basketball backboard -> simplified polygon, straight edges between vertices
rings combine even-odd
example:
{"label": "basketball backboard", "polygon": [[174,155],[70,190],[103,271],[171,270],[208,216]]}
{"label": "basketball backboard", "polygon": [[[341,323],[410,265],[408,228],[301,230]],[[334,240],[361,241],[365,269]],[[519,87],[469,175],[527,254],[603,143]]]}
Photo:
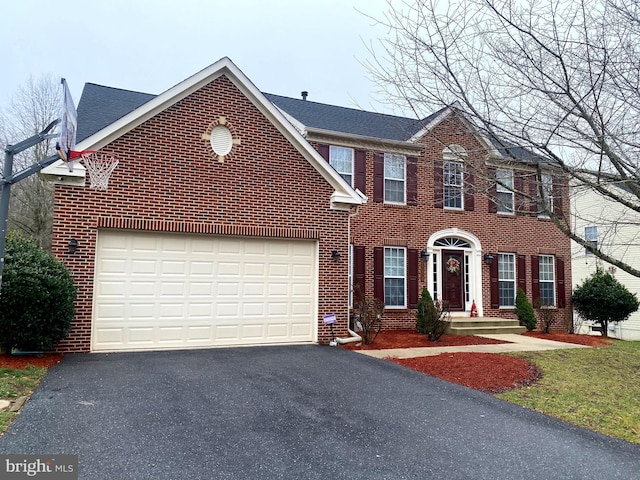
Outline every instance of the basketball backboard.
{"label": "basketball backboard", "polygon": [[73,162],[70,158],[70,152],[75,150],[77,123],[77,115],[75,105],[71,96],[66,80],[62,77],[61,82],[63,90],[60,112],[60,138],[57,146],[60,157],[67,162],[67,167],[71,173],[73,170]]}

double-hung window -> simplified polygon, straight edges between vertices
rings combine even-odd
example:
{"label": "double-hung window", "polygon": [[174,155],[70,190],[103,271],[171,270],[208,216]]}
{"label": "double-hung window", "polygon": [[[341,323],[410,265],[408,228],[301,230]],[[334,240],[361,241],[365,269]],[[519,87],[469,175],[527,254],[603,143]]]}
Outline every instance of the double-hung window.
{"label": "double-hung window", "polygon": [[384,252],[384,299],[385,307],[406,307],[406,249],[402,247],[385,247]]}
{"label": "double-hung window", "polygon": [[443,161],[443,181],[444,203],[444,208],[463,209],[463,174],[464,166],[462,162],[452,161]]}
{"label": "double-hung window", "polygon": [[541,192],[542,196],[541,200],[542,210],[539,214],[539,216],[544,217],[548,217],[549,213],[553,213],[553,179],[551,175],[547,174],[542,174],[540,178],[541,182]]}
{"label": "double-hung window", "polygon": [[343,178],[347,182],[353,187],[354,169],[354,150],[350,148],[335,146],[330,146],[329,153],[329,163]]}
{"label": "double-hung window", "polygon": [[541,306],[555,306],[555,257],[552,255],[539,255],[539,278],[540,300]]}
{"label": "double-hung window", "polygon": [[[594,249],[598,249],[598,233],[597,226],[584,226],[584,238],[587,243],[591,245]],[[595,255],[591,252],[585,248],[585,255],[590,256]]]}
{"label": "double-hung window", "polygon": [[385,203],[406,204],[406,159],[404,155],[384,153],[384,199]]}
{"label": "double-hung window", "polygon": [[510,214],[514,212],[514,174],[513,170],[507,169],[496,169],[496,179],[497,209],[498,213],[508,213]]}
{"label": "double-hung window", "polygon": [[511,307],[515,306],[516,286],[515,254],[507,253],[498,253],[498,276],[499,306],[502,307]]}

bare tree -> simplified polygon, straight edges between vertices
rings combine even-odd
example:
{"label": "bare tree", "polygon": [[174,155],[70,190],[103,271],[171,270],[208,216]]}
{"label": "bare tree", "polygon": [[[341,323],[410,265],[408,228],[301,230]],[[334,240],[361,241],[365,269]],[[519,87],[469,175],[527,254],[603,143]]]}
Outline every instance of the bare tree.
{"label": "bare tree", "polygon": [[[30,79],[11,99],[8,107],[0,112],[0,133],[3,146],[19,142],[43,130],[48,124],[59,116],[60,100],[60,80],[52,76],[43,76],[36,80]],[[24,232],[43,248],[50,249],[53,206],[53,188],[41,180],[39,176],[33,175],[12,186],[8,225],[9,229],[16,229]],[[54,152],[55,139],[48,139],[15,156],[14,172],[42,160]]]}
{"label": "bare tree", "polygon": [[[539,185],[542,168],[553,166],[577,183],[624,207],[627,212],[625,222],[640,225],[640,183],[638,179],[640,162],[640,3],[617,0],[580,0],[561,2],[554,0],[450,0],[388,0],[389,9],[383,19],[376,19],[388,28],[388,35],[381,40],[382,49],[371,46],[368,68],[391,104],[412,110],[418,119],[444,106],[459,108],[479,134],[489,139],[503,155],[519,160],[522,146],[536,159]],[[572,227],[570,219],[559,218],[542,202],[541,207],[565,234],[602,259],[639,278],[640,272],[621,257],[596,246]],[[535,202],[531,192],[517,192]]]}

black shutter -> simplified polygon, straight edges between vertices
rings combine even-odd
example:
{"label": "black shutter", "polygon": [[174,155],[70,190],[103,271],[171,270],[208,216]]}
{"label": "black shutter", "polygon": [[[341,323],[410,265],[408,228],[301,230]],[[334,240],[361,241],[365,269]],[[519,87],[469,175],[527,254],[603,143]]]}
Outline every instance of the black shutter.
{"label": "black shutter", "polygon": [[533,175],[530,180],[528,184],[528,189],[530,198],[529,211],[536,216],[539,212],[538,199],[539,199],[537,175]]}
{"label": "black shutter", "polygon": [[418,279],[419,255],[418,250],[414,249],[407,249],[407,290],[408,288],[407,296],[408,308],[416,308],[418,301]]}
{"label": "black shutter", "polygon": [[366,152],[362,150],[355,150],[354,159],[354,173],[355,177],[354,182],[354,187],[359,190],[364,194],[366,194]]}
{"label": "black shutter", "polygon": [[491,308],[498,309],[500,305],[499,291],[498,268],[498,256],[497,252],[494,256],[493,260],[489,266],[490,274],[490,300]]}
{"label": "black shutter", "polygon": [[381,203],[384,201],[384,154],[376,152],[374,155],[374,202]]}
{"label": "black shutter", "polygon": [[498,209],[497,200],[497,188],[495,180],[496,178],[496,169],[491,167],[488,171],[488,193],[489,197],[488,202],[488,213],[497,213]]}
{"label": "black shutter", "polygon": [[361,246],[353,246],[353,293],[354,305],[358,303],[362,300],[362,296],[366,294],[365,273],[366,269],[365,256],[365,247]]}
{"label": "black shutter", "polygon": [[526,255],[517,255],[517,267],[516,265],[517,270],[516,275],[517,273],[517,287],[521,289],[526,293]]}
{"label": "black shutter", "polygon": [[553,197],[553,212],[557,218],[562,219],[564,216],[563,207],[563,203],[564,187],[562,179],[559,177],[553,177],[552,181]]}
{"label": "black shutter", "polygon": [[556,286],[557,308],[566,308],[565,289],[565,279],[564,260],[556,257]]}
{"label": "black shutter", "polygon": [[443,196],[444,189],[443,180],[444,182],[443,173],[443,161],[435,161],[434,164],[434,208],[443,208],[444,201]]}
{"label": "black shutter", "polygon": [[469,211],[474,211],[475,203],[474,204],[475,193],[475,178],[473,173],[469,171],[466,175],[466,178],[464,184],[464,210]]}
{"label": "black shutter", "polygon": [[322,156],[328,163],[330,159],[330,155],[329,151],[330,149],[329,145],[323,144],[318,144],[317,149],[321,156]]}
{"label": "black shutter", "polygon": [[407,157],[407,205],[417,205],[417,157]]}
{"label": "black shutter", "polygon": [[521,214],[525,209],[524,185],[523,172],[519,171],[514,171],[514,196],[515,214]]}
{"label": "black shutter", "polygon": [[540,299],[539,271],[539,256],[531,256],[531,267],[532,289],[532,301],[533,305],[539,305]]}
{"label": "black shutter", "polygon": [[374,298],[378,299],[379,301],[384,303],[384,247],[374,247]]}

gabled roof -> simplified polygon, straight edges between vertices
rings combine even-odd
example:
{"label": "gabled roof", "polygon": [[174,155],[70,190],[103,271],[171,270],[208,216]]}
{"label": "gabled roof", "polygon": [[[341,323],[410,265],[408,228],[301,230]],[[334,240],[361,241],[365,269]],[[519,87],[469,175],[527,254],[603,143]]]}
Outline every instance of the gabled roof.
{"label": "gabled roof", "polygon": [[[322,157],[291,124],[279,109],[270,102],[229,58],[225,57],[220,60],[157,96],[125,91],[91,84],[83,93],[78,108],[78,125],[87,122],[91,127],[83,128],[82,133],[83,137],[78,136],[77,150],[96,150],[101,148],[223,75],[234,84],[242,93],[302,155],[334,189],[330,202],[331,208],[343,210],[366,202],[366,197],[355,191]],[[56,170],[62,165],[61,161],[47,168]],[[50,173],[43,170],[44,175]]]}
{"label": "gabled roof", "polygon": [[[406,141],[428,124],[437,113],[422,120],[330,105],[266,93],[265,97],[280,109],[307,127],[350,134],[390,140]],[[77,141],[79,142],[157,96],[155,95],[119,89],[90,83],[86,83],[78,107],[78,128]]]}
{"label": "gabled roof", "polygon": [[103,86],[87,82],[84,87],[77,111],[79,121],[76,135],[76,139],[78,143],[157,96],[155,95],[143,93]]}
{"label": "gabled roof", "polygon": [[307,127],[362,136],[373,137],[383,139],[401,141],[407,141],[429,121],[431,116],[423,120],[365,111],[357,109],[328,105],[306,100],[292,98],[265,93],[266,97],[279,108]]}
{"label": "gabled roof", "polygon": [[[285,114],[286,118],[298,126],[300,130],[333,132],[350,135],[374,138],[390,141],[415,142],[444,119],[457,111],[464,116],[464,112],[453,105],[442,109],[420,120],[413,118],[377,113],[266,93],[259,94]],[[87,83],[84,89],[78,107],[78,128],[77,141],[80,142],[158,97],[154,95]],[[482,143],[499,157],[513,158],[524,163],[548,163],[548,161],[524,148],[509,144],[507,149],[504,142],[482,137]],[[169,90],[172,91],[190,79]],[[161,94],[166,97],[167,92]]]}

